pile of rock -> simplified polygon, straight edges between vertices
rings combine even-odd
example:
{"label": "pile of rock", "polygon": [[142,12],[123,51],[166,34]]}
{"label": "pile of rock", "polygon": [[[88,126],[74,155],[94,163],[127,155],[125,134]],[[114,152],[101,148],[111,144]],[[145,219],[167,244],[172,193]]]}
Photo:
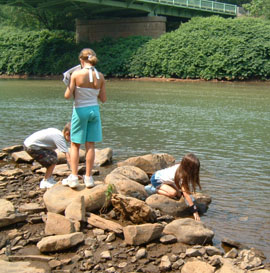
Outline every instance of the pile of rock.
{"label": "pile of rock", "polygon": [[[32,166],[32,160],[18,146],[5,148],[0,155],[6,161],[1,168],[0,179],[0,187],[2,192],[0,196],[0,259],[0,272],[53,272],[57,273],[80,272],[164,272],[200,273],[215,272],[221,273],[232,272],[256,272],[264,273],[269,272],[263,263],[263,254],[253,249],[239,249],[233,248],[226,254],[220,249],[211,245],[215,233],[201,222],[197,222],[190,218],[191,214],[184,200],[175,200],[156,194],[149,197],[143,187],[149,183],[149,176],[157,170],[172,165],[176,160],[168,154],[151,154],[130,158],[108,168],[108,164],[112,164],[112,150],[108,148],[103,150],[96,150],[97,179],[95,179],[96,187],[89,189],[82,184],[77,189],[72,189],[61,184],[62,177],[68,175],[69,171],[65,163],[63,156],[59,155],[60,160],[54,174],[60,182],[45,192],[38,188],[40,176],[44,171],[39,165]],[[200,213],[204,213],[208,208],[211,202],[211,198],[203,193],[194,194]],[[79,169],[84,173],[84,164]],[[81,162],[85,153],[81,151]],[[10,156],[16,164],[9,161]]]}

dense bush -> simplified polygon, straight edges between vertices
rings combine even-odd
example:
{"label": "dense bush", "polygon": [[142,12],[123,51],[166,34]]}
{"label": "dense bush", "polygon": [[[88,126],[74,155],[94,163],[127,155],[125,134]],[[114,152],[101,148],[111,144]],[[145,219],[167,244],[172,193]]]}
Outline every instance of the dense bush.
{"label": "dense bush", "polygon": [[260,19],[249,18],[225,19],[216,16],[208,18],[194,18],[187,23],[181,25],[179,29],[173,32],[165,34],[159,38],[151,40],[138,50],[130,65],[130,76],[166,77],[216,79],[252,79],[256,78],[265,79],[270,77],[270,22]]}
{"label": "dense bush", "polygon": [[22,31],[7,27],[3,27],[0,31],[0,72],[3,74],[19,74],[42,75],[58,74],[65,70],[68,67],[74,64],[76,58],[77,60],[78,49],[73,37],[75,34],[62,31],[50,31],[46,30],[38,31]]}
{"label": "dense bush", "polygon": [[102,40],[101,42],[92,44],[91,46],[95,51],[99,59],[98,68],[101,71],[107,76],[122,77],[126,77],[129,73],[129,66],[132,59],[134,55],[141,46],[151,39],[150,37],[132,36],[133,37],[115,39],[107,38]]}
{"label": "dense bush", "polygon": [[109,39],[105,39],[101,42],[92,44],[86,43],[75,44],[74,32],[41,30],[43,31],[23,31],[8,27],[2,27],[0,31],[0,74],[6,74],[51,75],[59,74],[71,67],[78,64],[78,55],[81,49],[85,47],[90,47],[95,50],[100,61],[97,67],[107,76],[124,76],[128,74],[127,66],[131,62],[131,58],[140,46],[151,39],[146,37],[136,37],[122,38],[117,40]]}
{"label": "dense bush", "polygon": [[137,37],[121,38],[117,40],[107,38],[100,42],[91,44],[83,43],[76,45],[73,32],[44,30],[40,31],[23,31],[5,27],[0,29],[0,74],[54,75],[59,74],[78,63],[78,52],[85,47],[90,47],[95,50],[99,59],[98,69],[107,76],[128,77],[165,77],[188,78],[241,80],[250,79],[270,79],[270,22],[266,20],[250,18],[226,19],[214,16],[207,18],[194,18],[188,22],[181,25],[178,30],[165,34],[156,40],[145,37]]}

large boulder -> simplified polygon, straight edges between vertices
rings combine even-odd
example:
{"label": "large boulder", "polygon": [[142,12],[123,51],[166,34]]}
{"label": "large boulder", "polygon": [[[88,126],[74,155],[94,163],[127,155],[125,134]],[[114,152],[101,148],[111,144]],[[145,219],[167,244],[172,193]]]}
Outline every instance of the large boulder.
{"label": "large boulder", "polygon": [[148,175],[152,175],[155,171],[162,169],[163,169],[172,165],[175,163],[175,158],[172,156],[168,154],[164,153],[161,153],[157,154],[149,154],[141,156],[133,157],[130,158],[124,161],[118,163],[119,167],[128,165],[135,166],[145,171]]}
{"label": "large boulder", "polygon": [[[190,210],[183,197],[182,196],[180,200],[176,200],[162,195],[157,194],[153,194],[146,199],[146,204],[153,208],[153,209],[157,209],[161,211],[161,213],[178,217],[183,217],[191,214]],[[195,202],[199,210],[199,213],[203,213],[206,212],[211,201],[211,199],[208,195],[201,193],[197,193],[192,196],[195,198]]]}
{"label": "large boulder", "polygon": [[56,213],[63,213],[69,204],[74,200],[80,196],[84,196],[85,207],[86,211],[93,211],[98,210],[102,208],[106,202],[106,192],[109,185],[103,184],[98,185],[93,188],[87,188],[81,184],[78,188],[73,189],[67,186],[63,186],[60,182],[45,192],[43,197],[45,205],[48,211]]}
{"label": "large boulder", "polygon": [[133,197],[141,200],[145,200],[148,196],[144,188],[144,186],[137,182],[128,178],[121,174],[115,173],[111,173],[106,176],[105,181],[106,184],[113,185],[115,192],[123,195]]}
{"label": "large boulder", "polygon": [[139,224],[147,222],[153,222],[155,218],[155,215],[151,208],[144,202],[136,198],[131,197],[127,197],[123,195],[119,194],[113,194],[111,200],[112,204],[116,210],[120,212],[123,219],[127,219],[132,221],[133,223],[138,224]]}
{"label": "large boulder", "polygon": [[186,216],[190,214],[190,212],[183,198],[182,197],[179,201],[170,198],[163,195],[155,194],[149,196],[146,200],[146,204],[150,206],[151,208],[160,210],[160,212],[164,215],[170,215],[178,217],[181,217]]}
{"label": "large boulder", "polygon": [[118,167],[111,172],[111,174],[119,174],[124,176],[129,179],[133,180],[143,185],[146,185],[150,183],[148,175],[141,169],[137,167],[128,165],[126,166]]}
{"label": "large boulder", "polygon": [[184,218],[186,219],[178,219],[173,221],[165,226],[164,231],[163,229],[164,234],[171,234],[175,236],[179,242],[191,245],[193,245],[197,244],[202,245],[206,243],[211,243],[214,236],[214,232],[206,227],[201,221],[196,221],[192,219],[188,218]]}

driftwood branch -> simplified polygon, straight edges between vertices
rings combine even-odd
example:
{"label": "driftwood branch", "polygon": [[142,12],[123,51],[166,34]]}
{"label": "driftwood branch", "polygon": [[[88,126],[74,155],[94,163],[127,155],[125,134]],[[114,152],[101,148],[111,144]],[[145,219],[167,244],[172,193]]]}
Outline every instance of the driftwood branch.
{"label": "driftwood branch", "polygon": [[123,233],[123,229],[122,225],[119,224],[115,222],[108,220],[105,219],[92,213],[91,212],[90,217],[87,218],[87,222],[92,225],[96,227],[100,228],[104,230],[109,230],[114,232],[118,234],[119,234]]}

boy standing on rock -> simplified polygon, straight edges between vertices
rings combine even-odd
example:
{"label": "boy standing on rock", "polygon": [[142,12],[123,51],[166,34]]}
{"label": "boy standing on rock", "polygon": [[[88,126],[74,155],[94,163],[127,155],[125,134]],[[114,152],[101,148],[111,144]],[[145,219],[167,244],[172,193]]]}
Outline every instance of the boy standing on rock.
{"label": "boy standing on rock", "polygon": [[64,128],[62,132],[55,128],[49,128],[38,131],[34,133],[25,139],[24,144],[25,151],[33,158],[38,162],[44,167],[46,168],[46,172],[44,177],[40,183],[40,188],[44,189],[45,188],[51,188],[56,182],[52,176],[53,171],[57,163],[57,155],[54,149],[58,149],[61,152],[65,153],[68,165],[70,165],[70,156],[68,150],[66,142],[70,142],[70,123],[67,123]]}

